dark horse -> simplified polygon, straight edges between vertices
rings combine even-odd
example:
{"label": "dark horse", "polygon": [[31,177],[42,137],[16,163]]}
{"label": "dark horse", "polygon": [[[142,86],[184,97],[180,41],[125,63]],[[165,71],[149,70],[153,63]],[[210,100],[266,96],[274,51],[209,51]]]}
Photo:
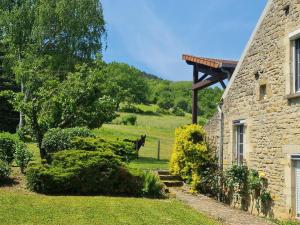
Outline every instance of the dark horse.
{"label": "dark horse", "polygon": [[146,138],[146,135],[141,135],[140,139],[132,140],[128,139],[124,139],[123,141],[128,142],[130,142],[134,144],[136,150],[139,151],[142,146],[144,146]]}

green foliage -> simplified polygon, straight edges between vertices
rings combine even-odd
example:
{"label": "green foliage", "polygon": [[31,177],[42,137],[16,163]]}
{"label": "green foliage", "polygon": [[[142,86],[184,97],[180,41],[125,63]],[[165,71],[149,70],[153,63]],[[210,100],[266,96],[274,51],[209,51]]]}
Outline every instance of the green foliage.
{"label": "green foliage", "polygon": [[75,127],[73,128],[68,128],[64,129],[58,128],[50,129],[45,135],[43,139],[42,146],[46,151],[47,153],[51,153],[72,148],[72,140],[76,137],[93,137],[92,131],[85,127]]}
{"label": "green foliage", "polygon": [[4,132],[0,132],[0,160],[8,164],[12,163],[12,162],[14,159],[14,155],[16,147],[17,144],[19,140],[18,139],[15,135],[8,133]]}
{"label": "green foliage", "polygon": [[116,139],[112,139],[96,137],[97,138],[77,138],[72,141],[71,148],[75,149],[79,149],[91,151],[99,151],[103,152],[107,151],[111,151],[115,154],[121,157],[122,161],[128,162],[130,161],[138,158],[138,152],[135,148],[134,144],[130,142],[127,142]]}
{"label": "green foliage", "polygon": [[[193,184],[195,190],[196,189],[200,188],[201,184],[205,185],[205,182],[200,181],[209,168],[215,168],[215,154],[213,150],[209,148],[205,140],[205,132],[203,128],[198,125],[193,124],[181,127],[176,129],[175,136],[175,143],[171,158],[170,169],[173,174],[179,175],[188,182]],[[203,186],[203,190],[207,188]]]}
{"label": "green foliage", "polygon": [[300,223],[299,221],[295,220],[280,220],[276,219],[272,221],[279,225],[299,225]]}
{"label": "green foliage", "polygon": [[132,104],[121,104],[119,108],[119,112],[135,113],[137,113],[142,114],[144,111]]}
{"label": "green foliage", "polygon": [[10,165],[8,163],[1,160],[0,161],[0,184],[2,180],[6,178],[10,175],[11,169]]}
{"label": "green foliage", "polygon": [[248,167],[243,165],[244,166],[233,165],[226,170],[224,175],[225,179],[224,178],[225,189],[228,193],[229,194],[233,193],[233,199],[234,205],[238,204],[247,196],[248,192],[248,180],[249,172]]}
{"label": "green foliage", "polygon": [[106,66],[105,71],[108,75],[107,80],[111,83],[113,87],[111,90],[111,95],[109,96],[114,96],[118,103],[124,102],[135,103],[146,103],[148,98],[149,92],[149,87],[146,82],[142,72],[139,70],[127,64],[123,63],[112,62]]}
{"label": "green foliage", "polygon": [[40,193],[53,194],[69,194],[92,195],[99,194],[112,195],[125,195],[136,196],[140,195],[143,185],[142,179],[138,176],[136,176],[126,169],[117,156],[107,151],[105,152],[93,151],[95,152],[75,150],[73,151],[62,151],[52,155],[52,161],[51,165],[32,165],[28,168],[26,176],[28,181],[28,185],[30,189]]}
{"label": "green foliage", "polygon": [[122,120],[122,124],[126,125],[128,124],[132,125],[136,125],[137,121],[137,119],[136,115],[130,114],[128,115],[126,115],[121,118]]}
{"label": "green foliage", "polygon": [[172,114],[176,116],[185,116],[185,112],[181,109],[177,107],[173,107],[173,109],[172,107],[170,111],[171,113]]}
{"label": "green foliage", "polygon": [[143,175],[143,180],[144,180],[142,192],[143,192],[144,196],[151,197],[160,197],[164,195],[164,191],[163,187],[164,187],[159,178],[156,174],[150,171],[146,171]]}
{"label": "green foliage", "polygon": [[224,180],[224,193],[227,198],[232,198],[234,205],[241,205],[241,207],[246,210],[247,210],[251,201],[253,207],[254,205],[258,213],[263,213],[266,217],[271,209],[273,200],[270,193],[267,189],[268,185],[267,180],[265,177],[264,173],[260,173],[253,169],[248,169],[248,167],[244,165],[239,166],[237,165],[233,165],[226,170],[223,178]]}
{"label": "green foliage", "polygon": [[33,156],[33,154],[29,151],[24,143],[18,143],[16,146],[15,152],[14,155],[15,161],[17,165],[18,166],[19,166],[22,173],[24,173],[24,172],[27,167],[28,163],[32,160]]}

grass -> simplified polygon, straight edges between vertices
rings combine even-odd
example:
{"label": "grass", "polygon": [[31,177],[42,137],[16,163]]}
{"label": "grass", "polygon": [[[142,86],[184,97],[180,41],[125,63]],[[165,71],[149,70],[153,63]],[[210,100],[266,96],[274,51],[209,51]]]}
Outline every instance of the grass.
{"label": "grass", "polygon": [[177,200],[157,200],[137,198],[111,197],[102,197],[58,196],[46,196],[29,193],[17,193],[10,191],[0,189],[0,220],[1,225],[31,225],[35,224],[44,225],[44,224],[51,225],[86,225],[90,224],[97,225],[121,225],[125,224],[132,225],[138,225],[143,224],[148,225],[159,224],[161,225],[166,224],[183,225],[187,224],[194,225],[217,225],[220,224],[186,206]]}
{"label": "grass", "polygon": [[[3,225],[31,225],[35,224],[44,225],[58,224],[62,225],[66,224],[79,225],[91,224],[96,225],[100,224],[107,225],[138,225],[142,224],[147,225],[159,224],[162,225],[166,224],[183,225],[187,224],[204,225],[218,225],[219,223],[199,213],[180,202],[173,199],[167,199],[161,200],[137,198],[116,197],[94,196],[96,197],[80,196],[47,196],[33,193],[25,189],[26,182],[16,167],[14,171],[15,182],[6,186],[0,187],[0,224]],[[174,140],[174,129],[179,126],[190,122],[190,117],[160,116],[138,115],[138,123],[136,126],[114,125],[104,125],[102,128],[94,130],[94,133],[100,136],[112,136],[120,138],[136,138],[143,134],[147,134],[146,145],[140,151],[140,158],[130,164],[133,166],[144,169],[167,169],[172,147]],[[34,142],[27,144],[34,154],[35,159],[39,160],[39,152]],[[156,160],[157,152],[157,141],[161,140],[161,160]]]}
{"label": "grass", "polygon": [[[108,124],[99,129],[94,130],[95,134],[104,137],[114,137],[123,139],[128,138],[133,138],[131,139],[139,138],[143,134],[147,135],[145,146],[140,149],[140,159],[132,163],[133,166],[143,169],[168,169],[168,161],[170,158],[174,141],[174,132],[176,127],[190,123],[191,119],[189,116],[184,117],[180,117],[167,115],[137,115],[137,125],[134,126],[130,125],[122,125]],[[160,162],[157,158],[158,141],[160,141]],[[125,113],[122,113],[121,116],[125,116]]]}

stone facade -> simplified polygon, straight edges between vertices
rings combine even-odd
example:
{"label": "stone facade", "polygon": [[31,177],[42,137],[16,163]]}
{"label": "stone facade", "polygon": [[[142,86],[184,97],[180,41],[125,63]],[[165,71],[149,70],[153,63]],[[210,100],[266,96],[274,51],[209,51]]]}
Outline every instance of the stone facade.
{"label": "stone facade", "polygon": [[[269,183],[269,189],[275,197],[273,209],[275,217],[295,217],[295,187],[293,175],[293,162],[290,155],[300,154],[300,97],[293,93],[294,86],[293,71],[293,55],[291,50],[293,46],[293,41],[290,34],[300,29],[300,0],[270,0],[264,15],[256,31],[244,57],[240,60],[240,65],[236,70],[231,82],[223,97],[224,129],[224,168],[236,162],[234,120],[245,120],[245,161],[249,167],[265,173]],[[220,116],[215,116],[206,127],[209,136],[219,138],[220,134]]]}

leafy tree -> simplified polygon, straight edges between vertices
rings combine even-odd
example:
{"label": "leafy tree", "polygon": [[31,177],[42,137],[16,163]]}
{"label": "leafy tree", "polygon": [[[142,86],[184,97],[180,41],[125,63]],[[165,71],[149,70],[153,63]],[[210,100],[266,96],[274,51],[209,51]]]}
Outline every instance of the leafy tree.
{"label": "leafy tree", "polygon": [[108,81],[115,87],[111,91],[112,95],[116,97],[119,103],[121,102],[136,103],[146,103],[148,98],[149,92],[149,87],[144,78],[143,73],[139,70],[133,67],[128,65],[129,64],[121,63],[114,62],[107,65],[106,72],[108,77]]}
{"label": "leafy tree", "polygon": [[29,79],[25,80],[25,85],[30,94],[25,102],[22,94],[17,94],[15,104],[19,110],[24,112],[26,122],[33,132],[38,144],[42,158],[46,158],[46,153],[42,146],[42,140],[45,132],[51,128],[59,127],[64,128],[78,126],[87,126],[90,128],[95,128],[101,126],[104,122],[109,122],[115,118],[115,113],[116,105],[113,99],[106,95],[106,89],[105,76],[101,67],[101,63],[96,64],[97,69],[85,65],[77,67],[76,71],[68,74],[65,80],[60,81],[59,76],[51,76],[51,72],[44,63],[46,62],[43,59],[39,60],[34,60],[28,67],[28,64],[23,64],[15,72],[30,73]]}

